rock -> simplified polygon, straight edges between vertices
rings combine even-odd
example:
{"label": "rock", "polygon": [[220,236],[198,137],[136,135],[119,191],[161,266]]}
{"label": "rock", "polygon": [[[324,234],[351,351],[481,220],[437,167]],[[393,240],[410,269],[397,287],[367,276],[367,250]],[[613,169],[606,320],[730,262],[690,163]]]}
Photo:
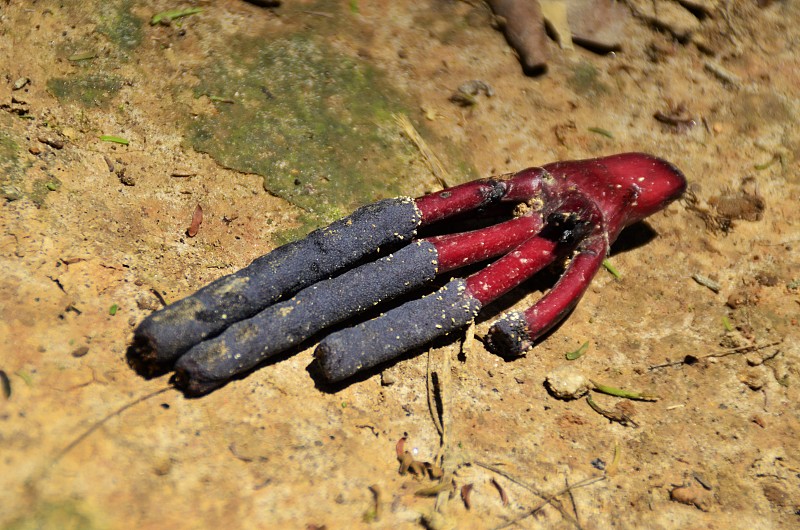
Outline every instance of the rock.
{"label": "rock", "polygon": [[629,3],[637,16],[659,29],[665,30],[672,34],[675,38],[682,42],[688,41],[692,34],[700,28],[700,20],[686,9],[674,2],[667,0],[630,0]]}
{"label": "rock", "polygon": [[579,398],[587,394],[591,387],[589,380],[569,365],[564,365],[551,372],[546,378],[545,383],[552,394],[556,397],[560,399],[570,400]]}
{"label": "rock", "polygon": [[568,20],[573,42],[592,51],[603,53],[620,50],[625,38],[625,28],[631,17],[630,12],[623,3],[612,0],[566,0]]}
{"label": "rock", "polygon": [[680,503],[693,506],[702,511],[709,511],[712,502],[712,498],[711,494],[700,486],[690,485],[692,486],[682,486],[676,487],[670,491],[670,499]]}

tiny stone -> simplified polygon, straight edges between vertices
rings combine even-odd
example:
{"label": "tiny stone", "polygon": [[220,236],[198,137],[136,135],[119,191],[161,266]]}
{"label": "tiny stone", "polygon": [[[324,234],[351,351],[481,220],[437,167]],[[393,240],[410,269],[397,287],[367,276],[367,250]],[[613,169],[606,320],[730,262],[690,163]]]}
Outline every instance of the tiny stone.
{"label": "tiny stone", "polygon": [[12,90],[16,91],[21,89],[27,85],[30,81],[30,79],[26,77],[22,77],[22,78],[17,79],[13,85]]}
{"label": "tiny stone", "polygon": [[752,390],[756,391],[761,389],[765,383],[764,379],[761,374],[751,372],[740,375],[740,380]]}
{"label": "tiny stone", "polygon": [[770,273],[760,272],[755,275],[756,281],[761,285],[767,287],[773,287],[779,284],[779,278],[775,275]]}
{"label": "tiny stone", "polygon": [[85,345],[77,348],[71,352],[72,357],[79,358],[85,356],[89,351],[89,347]]}
{"label": "tiny stone", "polygon": [[132,175],[126,174],[125,168],[122,168],[117,171],[117,175],[119,179],[124,185],[129,186],[135,186],[136,182],[136,178]]}
{"label": "tiny stone", "polygon": [[549,390],[556,398],[569,400],[579,398],[587,394],[590,388],[590,384],[587,378],[574,370],[571,366],[565,365],[552,371],[546,378],[545,382]]}
{"label": "tiny stone", "polygon": [[41,136],[37,138],[39,142],[44,143],[56,149],[62,149],[64,146],[64,142],[57,138],[43,137]]}
{"label": "tiny stone", "polygon": [[381,386],[390,386],[396,383],[396,377],[391,373],[385,370],[381,374]]}
{"label": "tiny stone", "polygon": [[154,311],[160,308],[160,304],[154,297],[147,295],[142,295],[136,298],[136,303],[138,308],[144,310],[149,310]]}
{"label": "tiny stone", "polygon": [[670,499],[673,501],[688,505],[692,505],[702,511],[708,511],[711,504],[711,495],[701,487],[692,485],[694,486],[682,486],[674,488],[670,492]]}

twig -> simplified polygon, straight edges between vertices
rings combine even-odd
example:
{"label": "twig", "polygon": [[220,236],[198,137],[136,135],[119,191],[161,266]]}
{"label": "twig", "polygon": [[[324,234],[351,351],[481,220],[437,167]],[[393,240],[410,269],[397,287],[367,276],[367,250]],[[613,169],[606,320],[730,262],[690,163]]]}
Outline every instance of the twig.
{"label": "twig", "polygon": [[432,362],[432,350],[428,350],[426,382],[428,405],[432,420],[436,428],[440,438],[440,447],[444,432],[443,427],[436,404],[435,389],[435,384],[433,380]]}
{"label": "twig", "polygon": [[737,88],[741,87],[741,82],[736,75],[719,65],[711,61],[706,61],[704,64],[704,69],[722,82],[730,86]]}
{"label": "twig", "polygon": [[[535,510],[519,518],[521,520],[532,515],[544,506],[550,504],[567,520],[574,524],[576,527],[580,528],[579,524],[563,507],[557,498],[561,493],[555,494],[548,497],[545,493],[530,485],[492,464],[478,461],[472,461],[473,464],[498,474],[504,477],[515,484],[522,487],[543,500]],[[516,522],[516,520],[512,520],[507,523],[496,528],[498,529],[507,527]]]}
{"label": "twig", "polygon": [[393,118],[403,132],[415,146],[422,156],[435,179],[440,186],[444,188],[450,187],[448,183],[451,179],[442,163],[420,135],[406,115],[402,114],[394,114]]}
{"label": "twig", "polygon": [[[514,525],[527,518],[534,515],[546,505],[551,503],[554,507],[558,507],[553,501],[558,497],[573,490],[587,486],[606,479],[605,475],[588,478],[571,485],[552,495],[543,499],[538,505],[524,514],[508,521],[499,526],[493,528],[499,530]],[[578,528],[581,528],[580,523],[560,509],[562,515]]]}
{"label": "twig", "polygon": [[439,389],[439,395],[441,407],[440,414],[441,412],[442,435],[440,447],[439,459],[441,467],[445,467],[445,458],[448,452],[451,429],[451,422],[452,418],[448,411],[450,383],[450,369],[451,347],[448,347],[443,353],[441,372],[438,377]]}
{"label": "twig", "polygon": [[[442,357],[441,370],[437,374],[438,389],[440,408],[439,410],[441,430],[440,435],[440,445],[436,458],[443,471],[443,475],[441,479],[442,484],[449,483],[453,483],[452,477],[453,467],[449,461],[450,447],[450,442],[451,418],[448,412],[450,381],[450,368],[451,346],[442,351]],[[449,493],[450,489],[444,489],[438,494],[434,507],[435,511],[442,512],[450,497]]]}
{"label": "twig", "polygon": [[586,395],[586,400],[590,407],[596,412],[611,421],[619,423],[624,426],[631,426],[635,428],[639,426],[628,414],[620,411],[610,411],[602,408],[593,401],[590,395]]}
{"label": "twig", "polygon": [[382,507],[381,509],[382,501],[382,493],[380,487],[376,484],[369,486],[369,489],[373,496],[373,509],[374,517],[373,521],[379,521],[381,517],[382,513]]}
{"label": "twig", "polygon": [[705,276],[696,273],[692,275],[692,279],[699,284],[706,287],[715,293],[720,293],[721,287],[719,283]]}
{"label": "twig", "polygon": [[646,401],[657,401],[658,397],[654,395],[646,393],[630,391],[628,390],[617,388],[595,382],[594,380],[589,380],[593,386],[595,391],[609,395],[633,400]]}
{"label": "twig", "polygon": [[580,526],[580,518],[578,512],[577,504],[574,497],[573,491],[570,487],[568,476],[565,472],[564,480],[566,488],[568,491],[568,493],[575,517],[575,518]]}
{"label": "twig", "polygon": [[[719,358],[737,354],[750,353],[781,344],[780,340],[761,345],[749,345],[732,348],[722,351],[716,352],[700,357],[696,357],[694,362],[705,359],[712,358]],[[686,357],[678,361],[670,361],[662,364],[650,366],[647,370],[651,371],[663,368],[687,364]]]}
{"label": "twig", "polygon": [[112,418],[116,417],[125,411],[141,403],[175,388],[170,385],[149,393],[133,400],[115,410],[93,424],[60,451],[56,455],[51,461],[38,478],[40,479],[45,477],[53,467],[57,464],[69,453]]}

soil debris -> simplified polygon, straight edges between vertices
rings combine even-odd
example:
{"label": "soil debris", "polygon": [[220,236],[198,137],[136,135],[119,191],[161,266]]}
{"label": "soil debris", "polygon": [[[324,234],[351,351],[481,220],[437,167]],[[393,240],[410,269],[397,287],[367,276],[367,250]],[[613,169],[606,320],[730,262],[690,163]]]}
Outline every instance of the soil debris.
{"label": "soil debris", "polygon": [[661,123],[672,132],[680,134],[685,133],[697,125],[697,120],[692,117],[684,103],[680,103],[676,105],[670,105],[665,111],[656,111],[653,116],[657,121]]}
{"label": "soil debris", "polygon": [[476,105],[478,102],[477,96],[482,93],[489,97],[494,96],[494,91],[490,85],[483,81],[479,80],[471,80],[460,85],[454,93],[449,98],[450,101],[458,105],[465,107]]}
{"label": "soil debris", "polygon": [[748,306],[754,306],[758,304],[760,299],[755,289],[743,288],[731,293],[726,302],[726,305],[732,309]]}
{"label": "soil debris", "polygon": [[742,220],[754,222],[761,219],[766,208],[766,204],[763,198],[756,194],[751,194],[741,190],[737,192],[729,192],[709,198],[709,203],[716,211],[718,216],[731,220]]}
{"label": "soil debris", "polygon": [[713,499],[710,493],[700,486],[693,485],[687,486],[680,486],[673,488],[670,492],[670,500],[695,507],[704,512],[710,509]]}

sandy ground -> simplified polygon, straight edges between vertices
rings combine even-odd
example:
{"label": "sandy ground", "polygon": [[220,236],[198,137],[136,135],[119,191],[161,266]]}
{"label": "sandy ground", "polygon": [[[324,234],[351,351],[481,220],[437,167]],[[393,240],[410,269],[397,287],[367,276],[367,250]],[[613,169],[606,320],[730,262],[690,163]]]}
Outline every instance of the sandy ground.
{"label": "sandy ground", "polygon": [[[422,1],[288,2],[268,10],[242,2],[9,2],[0,5],[0,267],[0,366],[8,382],[0,399],[0,522],[3,528],[418,528],[494,528],[515,520],[519,528],[788,528],[800,525],[800,395],[800,234],[799,5],[789,1],[755,1],[659,3],[661,22],[631,16],[624,24],[622,51],[607,56],[550,44],[549,72],[529,79],[480,2]],[[429,352],[399,362],[334,392],[319,388],[307,372],[314,344],[199,399],[187,399],[162,377],[146,380],[129,367],[125,357],[135,325],[164,301],[176,300],[304,232],[379,197],[422,194],[437,187],[423,159],[390,117],[405,113],[446,166],[451,183],[551,162],[639,150],[673,161],[690,179],[692,194],[623,236],[611,259],[621,277],[601,271],[575,312],[527,356],[508,363],[457,335]],[[543,384],[548,374],[564,366],[600,383],[659,395],[657,402],[636,402],[594,393],[598,406],[627,414],[639,427],[610,422],[581,400],[556,400]],[[405,446],[420,462],[444,455],[446,477],[437,497],[417,494],[440,483],[399,473],[394,445],[406,434]],[[485,310],[476,327],[479,336],[502,310],[531,305],[550,279],[516,291]],[[495,94],[466,109],[448,100],[460,84],[477,78],[491,85]],[[190,6],[204,9],[167,25],[147,23],[155,13]],[[429,386],[441,397],[445,434],[443,447],[428,404]],[[205,219],[195,238],[185,234],[197,204]],[[588,352],[574,362],[564,356],[588,341]],[[719,293],[694,281],[693,274],[712,280]],[[102,134],[125,138],[127,145],[101,139]],[[469,510],[459,495],[470,484]]]}

